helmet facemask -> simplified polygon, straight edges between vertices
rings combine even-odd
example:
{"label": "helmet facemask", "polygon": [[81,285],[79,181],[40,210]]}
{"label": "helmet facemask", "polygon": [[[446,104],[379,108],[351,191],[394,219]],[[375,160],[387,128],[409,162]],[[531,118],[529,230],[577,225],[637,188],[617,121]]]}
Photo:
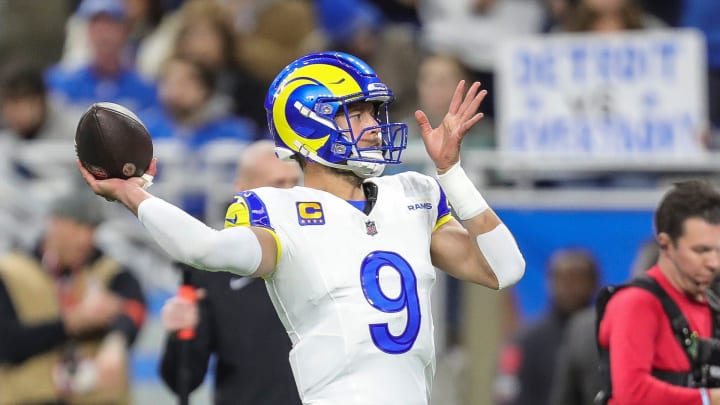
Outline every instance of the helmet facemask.
{"label": "helmet facemask", "polygon": [[[407,145],[407,125],[389,122],[389,115],[388,111],[389,101],[372,101],[374,118],[377,125],[364,128],[358,133],[353,133],[350,121],[349,107],[355,102],[371,100],[353,100],[352,96],[340,101],[335,117],[345,121],[345,129],[341,129],[333,118],[334,127],[331,129],[338,135],[332,136],[330,151],[336,160],[345,161],[337,163],[346,165],[345,170],[350,170],[360,177],[365,178],[379,176],[385,168],[385,164],[395,164],[400,163],[400,156]],[[377,144],[371,144],[367,146],[361,146],[360,140],[371,136],[377,136]]]}

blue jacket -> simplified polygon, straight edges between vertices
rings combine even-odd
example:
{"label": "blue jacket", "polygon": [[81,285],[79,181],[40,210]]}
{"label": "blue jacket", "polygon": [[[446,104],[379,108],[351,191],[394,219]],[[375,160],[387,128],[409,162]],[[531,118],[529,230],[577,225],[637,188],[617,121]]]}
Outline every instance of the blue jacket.
{"label": "blue jacket", "polygon": [[153,106],[157,105],[157,91],[155,85],[147,82],[135,71],[130,69],[123,69],[116,77],[100,77],[90,65],[73,70],[67,70],[57,65],[46,70],[45,79],[50,90],[57,96],[71,104],[85,107],[97,102],[113,102],[123,105],[136,112]]}
{"label": "blue jacket", "polygon": [[191,150],[195,150],[211,142],[222,139],[234,140],[244,142],[254,141],[256,129],[254,124],[250,119],[242,118],[228,114],[214,117],[206,120],[194,127],[185,127],[176,122],[162,109],[157,108],[142,112],[141,117],[153,139],[167,139],[174,138],[183,142]]}

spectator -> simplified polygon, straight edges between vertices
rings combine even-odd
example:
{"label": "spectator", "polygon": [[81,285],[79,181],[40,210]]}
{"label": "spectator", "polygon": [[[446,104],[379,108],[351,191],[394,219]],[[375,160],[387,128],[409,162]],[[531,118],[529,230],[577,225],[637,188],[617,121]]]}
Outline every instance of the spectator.
{"label": "spectator", "polygon": [[[190,58],[177,56],[168,60],[164,67],[159,86],[160,107],[144,111],[140,115],[154,140],[168,140],[178,142],[186,147],[189,156],[183,166],[186,170],[196,165],[202,165],[202,150],[210,144],[220,140],[251,143],[256,132],[254,124],[248,119],[242,119],[232,115],[229,104],[215,92],[216,75],[203,64]],[[192,179],[186,179],[187,191],[182,197],[184,208],[197,217],[203,218],[205,214],[206,195],[202,189],[193,186]]]}
{"label": "spectator", "polygon": [[[123,53],[129,64],[135,64],[137,50],[144,40],[152,34],[159,24],[168,8],[168,0],[120,0],[124,5],[126,12],[125,22],[128,32],[128,39]],[[87,19],[75,13],[68,18],[65,25],[65,38],[62,58],[59,64],[65,68],[70,69],[79,67],[87,63],[91,58],[91,49],[88,38]],[[72,3],[80,3],[76,0]]]}
{"label": "spectator", "polygon": [[[436,54],[426,56],[419,64],[416,87],[420,109],[426,112],[431,121],[440,121],[444,114],[444,106],[448,105],[454,92],[454,84],[461,80],[468,80],[471,76],[469,72],[459,59],[449,54]],[[481,124],[473,128],[464,141],[464,145],[474,148],[491,148],[495,146],[491,127]],[[409,141],[419,141],[419,128],[412,124],[409,128]]]}
{"label": "spectator", "polygon": [[[551,32],[596,33],[608,33],[632,30],[664,29],[665,25],[659,18],[645,12],[636,0],[567,0],[557,13],[556,18],[557,25],[549,28]],[[607,187],[630,188],[654,188],[659,181],[659,174],[651,172],[616,172],[570,171],[549,171],[544,178],[537,178],[534,184],[538,187],[565,187],[586,188]],[[583,117],[599,116],[611,123],[624,115],[615,101],[616,94],[610,85],[587,88],[571,97],[568,104],[574,116]]]}
{"label": "spectator", "polygon": [[239,61],[238,54],[238,39],[226,11],[225,7],[214,1],[196,0],[188,3],[183,9],[182,22],[174,46],[174,54],[199,61],[215,74],[217,78],[216,85],[216,93],[224,95],[232,102],[232,112],[237,116],[251,118],[258,128],[264,128],[266,124],[265,112],[262,106],[266,88],[253,76],[249,73]]}
{"label": "spectator", "polygon": [[130,399],[128,367],[129,351],[144,321],[145,311],[144,297],[137,279],[113,259],[104,255],[94,243],[95,228],[102,222],[102,207],[96,197],[81,191],[60,198],[54,203],[43,237],[33,253],[11,252],[0,259],[0,387],[2,404],[40,404],[59,403],[128,404]]}
{"label": "spectator", "polygon": [[[183,266],[183,272],[189,272],[188,284],[201,289],[203,297],[198,304],[176,297],[169,299],[162,309],[162,324],[169,334],[164,350],[160,369],[163,380],[174,392],[179,393],[184,389],[189,393],[203,382],[211,354],[216,356],[214,375],[214,405],[288,405],[300,403],[288,360],[290,341],[275,313],[263,281],[259,279],[243,278],[227,273],[210,273]],[[275,156],[273,141],[262,140],[247,147],[238,161],[239,170],[235,182],[236,192],[264,186],[287,188],[297,185],[300,173],[298,166],[292,162],[282,162]],[[187,342],[180,341],[174,332],[184,329],[195,329],[195,338]],[[189,371],[188,387],[181,387],[178,379],[184,367]],[[183,344],[189,344],[189,355],[184,365],[180,359]]]}
{"label": "spectator", "polygon": [[79,114],[62,107],[48,96],[41,70],[30,64],[22,61],[14,61],[5,65],[0,73],[0,120],[5,124],[5,128],[0,131],[0,141],[4,163],[13,163],[13,173],[4,174],[27,179],[38,178],[42,173],[35,172],[35,168],[26,166],[18,159],[22,148],[31,148],[35,141],[42,140],[63,140],[70,142],[74,136]]}
{"label": "spectator", "polygon": [[215,92],[217,78],[214,72],[198,61],[187,57],[177,56],[171,58],[165,63],[158,86],[159,92],[160,106],[141,112],[142,119],[154,139],[172,138],[181,141],[192,150],[196,150],[213,141],[220,139],[229,139],[247,143],[253,140],[256,129],[251,120],[238,118],[232,115],[229,104]]}
{"label": "spectator", "polygon": [[[266,86],[241,63],[239,57],[239,35],[232,23],[234,13],[242,13],[232,6],[253,9],[260,6],[252,2],[223,2],[215,0],[192,0],[184,3],[181,9],[167,16],[155,33],[142,44],[138,56],[138,67],[147,77],[158,78],[163,63],[172,56],[180,56],[200,61],[217,76],[216,87],[217,93],[226,96],[232,104],[232,112],[236,115],[252,119],[258,128],[265,128],[265,112],[262,106]],[[254,26],[254,22],[247,21],[248,28]],[[254,18],[252,10],[245,11]]]}
{"label": "spectator", "polygon": [[7,130],[2,134],[23,141],[31,141],[37,139],[71,139],[74,135],[76,122],[73,116],[68,117],[67,110],[61,110],[61,107],[48,98],[46,85],[43,80],[42,71],[35,66],[24,61],[15,60],[6,64],[0,73],[0,107],[1,121]]}
{"label": "spectator", "polygon": [[661,28],[666,25],[658,18],[645,12],[635,0],[579,0],[575,6],[570,8],[565,14],[562,23],[562,30],[570,32],[610,32],[627,30]]}
{"label": "spectator", "polygon": [[594,257],[582,250],[570,249],[555,252],[550,260],[548,275],[550,291],[550,310],[541,320],[522,331],[503,349],[500,358],[500,372],[496,382],[496,394],[499,404],[530,405],[542,405],[551,404],[549,400],[556,355],[559,348],[559,343],[569,320],[572,315],[589,306],[597,285],[598,271]]}
{"label": "spectator", "polygon": [[65,102],[85,108],[95,102],[103,101],[119,103],[135,111],[150,107],[156,104],[156,91],[154,86],[144,81],[136,71],[125,53],[128,43],[127,11],[122,0],[83,0],[77,11],[78,16],[88,21],[87,30],[89,45],[91,49],[90,61],[76,68],[66,68],[59,65],[50,68],[46,74],[46,80],[53,93]]}
{"label": "spectator", "polygon": [[0,70],[0,121],[6,125],[0,129],[0,203],[0,251],[4,252],[9,247],[18,243],[28,244],[41,231],[43,220],[42,215],[51,200],[70,189],[75,170],[72,149],[72,141],[77,123],[78,113],[63,106],[48,97],[41,70],[28,62],[17,59],[4,64]]}

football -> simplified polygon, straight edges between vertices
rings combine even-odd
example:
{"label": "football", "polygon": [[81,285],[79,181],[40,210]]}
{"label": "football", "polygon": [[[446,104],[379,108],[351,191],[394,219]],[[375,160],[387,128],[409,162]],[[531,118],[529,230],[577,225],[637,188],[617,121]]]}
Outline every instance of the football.
{"label": "football", "polygon": [[84,167],[97,179],[118,178],[124,179],[142,176],[148,168],[153,156],[153,146],[151,137],[145,126],[137,116],[127,108],[118,104],[106,102],[93,104],[80,118],[75,135],[75,147],[78,158]]}

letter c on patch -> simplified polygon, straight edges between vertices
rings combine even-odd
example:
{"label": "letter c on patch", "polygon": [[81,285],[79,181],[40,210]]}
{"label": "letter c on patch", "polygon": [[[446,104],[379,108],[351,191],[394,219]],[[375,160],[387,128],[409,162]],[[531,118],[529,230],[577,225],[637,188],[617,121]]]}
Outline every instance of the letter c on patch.
{"label": "letter c on patch", "polygon": [[313,202],[298,203],[298,209],[300,214],[302,218],[309,219],[317,219],[321,218],[323,214],[322,209],[319,203]]}

